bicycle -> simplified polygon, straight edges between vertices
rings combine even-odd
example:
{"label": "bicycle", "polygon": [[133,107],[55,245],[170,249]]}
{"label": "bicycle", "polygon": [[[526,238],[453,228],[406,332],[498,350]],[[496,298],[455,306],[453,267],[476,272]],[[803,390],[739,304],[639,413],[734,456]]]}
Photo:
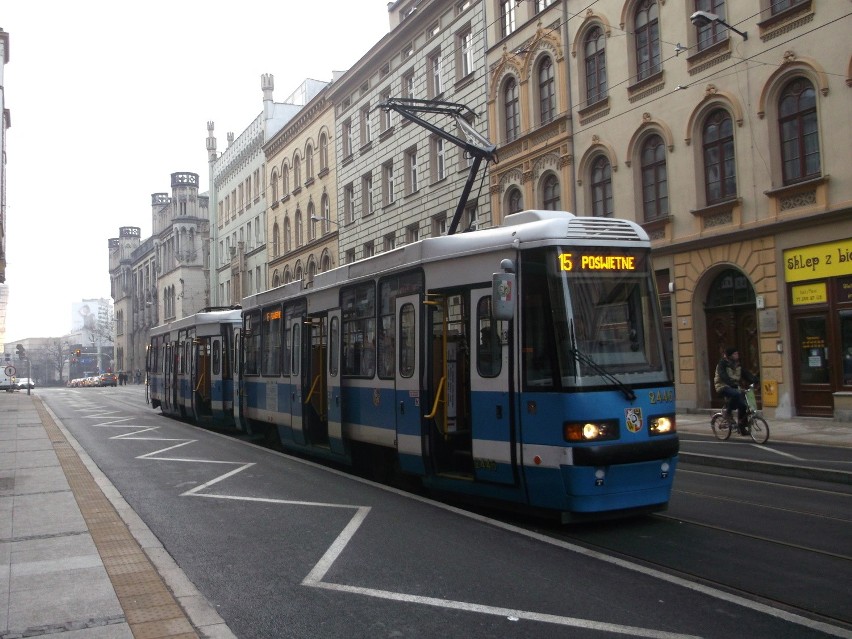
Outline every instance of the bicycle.
{"label": "bicycle", "polygon": [[728,418],[725,409],[714,414],[711,419],[711,427],[716,438],[722,441],[728,440],[732,432],[737,431],[742,437],[749,436],[756,444],[765,444],[769,438],[769,426],[765,419],[758,413],[753,384],[744,391],[744,395],[747,407],[745,420],[746,424],[740,427],[735,417]]}

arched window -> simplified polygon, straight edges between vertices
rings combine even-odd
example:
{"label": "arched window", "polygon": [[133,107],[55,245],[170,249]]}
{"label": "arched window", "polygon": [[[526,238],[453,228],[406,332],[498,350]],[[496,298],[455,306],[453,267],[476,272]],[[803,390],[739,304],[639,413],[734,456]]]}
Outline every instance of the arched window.
{"label": "arched window", "polygon": [[608,91],[605,46],[605,36],[603,30],[599,27],[595,27],[587,33],[584,43],[585,61],[586,105],[591,105],[606,97]]}
{"label": "arched window", "polygon": [[282,167],[282,197],[286,197],[290,190],[289,185],[289,166],[285,163]]}
{"label": "arched window", "polygon": [[315,212],[315,208],[312,201],[308,203],[307,212],[307,218],[309,227],[309,240],[314,241],[317,236],[317,222]]}
{"label": "arched window", "polygon": [[560,210],[561,208],[560,188],[559,181],[555,175],[549,174],[543,182],[543,208],[546,210]]}
{"label": "arched window", "polygon": [[307,282],[309,285],[313,283],[314,278],[317,272],[317,267],[316,262],[312,256],[308,263],[307,274]]}
{"label": "arched window", "polygon": [[327,169],[329,165],[328,152],[328,140],[327,136],[324,131],[320,136],[320,145],[319,149],[320,157],[320,171]]}
{"label": "arched window", "polygon": [[507,81],[503,91],[506,134],[506,142],[515,140],[518,136],[520,131],[519,88],[516,79],[512,78]]}
{"label": "arched window", "polygon": [[725,109],[717,109],[711,113],[705,121],[702,134],[705,178],[705,186],[707,205],[727,200],[736,196],[736,174],[734,150],[733,125],[731,115]]}
{"label": "arched window", "polygon": [[322,220],[323,224],[322,228],[324,234],[329,232],[331,219],[330,218],[330,201],[327,193],[323,193],[321,199],[321,204]]}
{"label": "arched window", "polygon": [[820,175],[820,153],[818,135],[818,124],[816,108],[816,94],[813,86],[807,79],[799,77],[788,83],[781,94],[779,102],[779,123],[784,184],[793,184]]}
{"label": "arched window", "polygon": [[280,253],[280,239],[279,226],[277,222],[273,225],[273,256],[277,257]]}
{"label": "arched window", "polygon": [[522,195],[520,189],[515,187],[510,190],[507,197],[508,207],[508,214],[516,213],[522,211]]}
{"label": "arched window", "polygon": [[313,146],[309,143],[306,148],[305,155],[305,167],[306,181],[312,180],[314,178],[313,161]]}
{"label": "arched window", "polygon": [[292,250],[292,245],[291,224],[288,216],[284,221],[284,250],[286,254]]}
{"label": "arched window", "polygon": [[321,271],[327,271],[331,269],[331,256],[326,253],[322,255],[321,264]]}
{"label": "arched window", "polygon": [[277,171],[273,170],[271,176],[271,193],[272,201],[277,203],[279,196],[279,186],[278,179],[279,177]]}
{"label": "arched window", "polygon": [[281,285],[281,282],[279,274],[277,270],[275,270],[273,274],[273,278],[272,283],[273,288],[277,287]]}
{"label": "arched window", "polygon": [[611,165],[607,157],[603,155],[599,155],[592,164],[591,171],[592,215],[599,217],[614,217],[611,169]]}
{"label": "arched window", "polygon": [[294,273],[294,279],[295,281],[299,281],[303,279],[303,269],[301,263],[300,263],[296,265]]}
{"label": "arched window", "polygon": [[556,109],[556,97],[554,71],[553,64],[550,57],[545,57],[542,61],[539,67],[539,92],[540,114],[540,123],[545,124],[551,121],[555,117]]}
{"label": "arched window", "polygon": [[658,7],[655,0],[645,0],[638,4],[634,17],[634,34],[636,54],[637,80],[643,80],[659,72],[661,62],[658,13]]}
{"label": "arched window", "polygon": [[293,186],[294,190],[298,189],[302,186],[301,177],[301,161],[300,156],[296,155],[293,161]]}
{"label": "arched window", "polygon": [[295,216],[295,239],[296,247],[301,247],[303,244],[303,223],[302,214],[301,210],[297,210]]}
{"label": "arched window", "polygon": [[[717,20],[701,26],[696,26],[697,34],[697,45],[698,51],[703,51],[711,46],[728,38],[728,28],[721,24]],[[725,0],[695,0],[695,10],[708,12],[716,15],[725,21]]]}
{"label": "arched window", "polygon": [[668,215],[668,202],[666,156],[666,147],[661,137],[655,134],[650,136],[644,141],[641,151],[641,169],[644,219],[648,221]]}

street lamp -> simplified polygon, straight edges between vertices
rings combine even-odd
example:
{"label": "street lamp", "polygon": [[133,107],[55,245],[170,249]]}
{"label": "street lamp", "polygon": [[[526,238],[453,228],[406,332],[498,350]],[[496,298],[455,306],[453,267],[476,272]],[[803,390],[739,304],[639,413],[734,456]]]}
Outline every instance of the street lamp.
{"label": "street lamp", "polygon": [[692,24],[697,27],[701,28],[713,23],[717,23],[736,33],[742,37],[744,41],[748,40],[747,32],[740,31],[723,20],[719,15],[705,11],[695,11],[690,17]]}

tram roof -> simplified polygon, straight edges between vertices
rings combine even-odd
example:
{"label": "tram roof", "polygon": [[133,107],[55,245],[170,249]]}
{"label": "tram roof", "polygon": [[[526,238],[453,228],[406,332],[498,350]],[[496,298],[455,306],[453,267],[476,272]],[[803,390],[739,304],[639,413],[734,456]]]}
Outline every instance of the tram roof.
{"label": "tram roof", "polygon": [[205,325],[218,325],[224,323],[241,324],[241,308],[227,309],[204,311],[165,323],[157,326],[151,329],[151,335],[160,334],[194,326],[198,327]]}
{"label": "tram roof", "polygon": [[[366,276],[376,276],[405,267],[412,267],[436,261],[514,248],[559,242],[577,245],[650,247],[649,237],[642,227],[629,220],[611,218],[578,216],[564,211],[528,210],[506,216],[502,225],[477,231],[423,239],[371,257],[347,264],[315,275],[310,291],[314,291],[337,286]],[[300,280],[244,298],[242,307],[249,308],[285,297],[294,297],[305,292],[304,282]]]}

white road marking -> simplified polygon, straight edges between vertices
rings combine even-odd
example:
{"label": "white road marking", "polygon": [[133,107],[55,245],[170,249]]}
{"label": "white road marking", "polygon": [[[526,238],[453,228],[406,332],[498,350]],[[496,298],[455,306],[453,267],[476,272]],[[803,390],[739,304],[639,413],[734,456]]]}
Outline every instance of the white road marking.
{"label": "white road marking", "polygon": [[[532,621],[615,633],[638,637],[671,638],[689,638],[697,636],[594,621],[535,612],[487,606],[468,602],[435,598],[327,582],[322,579],[354,536],[370,511],[371,507],[318,502],[293,501],[245,496],[216,494],[205,494],[200,492],[237,474],[255,464],[235,461],[154,457],[160,453],[193,443],[198,440],[148,437],[132,437],[137,433],[159,429],[145,427],[139,431],[118,436],[110,439],[180,442],[172,446],[138,456],[137,459],[191,463],[236,464],[240,466],[182,494],[188,496],[274,504],[356,509],[354,516],[301,583],[306,586],[390,600]],[[451,511],[459,515],[587,557],[615,565],[622,568],[792,623],[821,631],[834,636],[852,639],[852,633],[831,625],[815,621],[757,602],[732,598],[729,594],[710,587],[577,545],[540,534],[395,489],[332,470],[330,471],[404,496],[408,498]],[[330,470],[311,462],[282,455],[290,460],[311,465],[322,470]],[[113,426],[108,422],[95,426],[125,428],[130,426]]]}

